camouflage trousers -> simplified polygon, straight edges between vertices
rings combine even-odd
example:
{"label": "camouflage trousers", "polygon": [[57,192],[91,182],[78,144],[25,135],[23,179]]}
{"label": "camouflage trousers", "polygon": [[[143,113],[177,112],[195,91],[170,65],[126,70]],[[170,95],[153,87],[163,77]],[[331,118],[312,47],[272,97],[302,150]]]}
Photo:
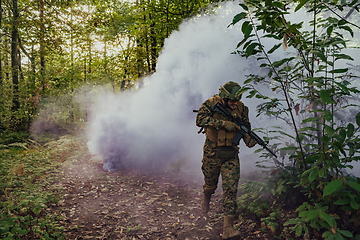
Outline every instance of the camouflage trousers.
{"label": "camouflage trousers", "polygon": [[202,161],[202,170],[204,178],[203,192],[209,194],[213,194],[217,187],[220,174],[222,178],[222,182],[223,196],[222,196],[224,212],[225,215],[235,215],[237,208],[237,201],[236,203],[238,183],[240,178],[240,164],[238,154],[238,149],[231,147],[215,147],[214,143],[207,139],[204,145],[204,153]]}

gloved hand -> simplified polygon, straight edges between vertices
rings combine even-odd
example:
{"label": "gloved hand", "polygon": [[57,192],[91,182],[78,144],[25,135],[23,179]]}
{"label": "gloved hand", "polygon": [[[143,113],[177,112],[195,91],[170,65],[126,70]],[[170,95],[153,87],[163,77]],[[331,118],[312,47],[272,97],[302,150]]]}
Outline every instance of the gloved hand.
{"label": "gloved hand", "polygon": [[233,122],[228,121],[224,121],[222,125],[222,127],[226,129],[226,130],[231,132],[232,131],[239,131],[240,129],[240,127]]}
{"label": "gloved hand", "polygon": [[252,137],[247,134],[245,134],[244,138],[243,138],[246,145],[246,146],[250,148],[256,145],[257,143]]}

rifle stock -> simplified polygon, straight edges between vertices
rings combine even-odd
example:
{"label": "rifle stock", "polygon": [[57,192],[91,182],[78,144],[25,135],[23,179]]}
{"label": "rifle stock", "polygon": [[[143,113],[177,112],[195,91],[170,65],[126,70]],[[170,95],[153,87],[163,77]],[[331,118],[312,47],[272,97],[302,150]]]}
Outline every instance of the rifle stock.
{"label": "rifle stock", "polygon": [[218,112],[223,115],[231,118],[232,121],[240,127],[240,131],[238,131],[236,135],[233,139],[232,142],[237,145],[238,145],[241,138],[243,138],[246,133],[260,145],[273,155],[276,159],[278,157],[268,148],[266,143],[255,133],[248,127],[244,124],[243,120],[239,117],[235,118],[225,107],[218,102],[215,105],[212,109],[213,112]]}

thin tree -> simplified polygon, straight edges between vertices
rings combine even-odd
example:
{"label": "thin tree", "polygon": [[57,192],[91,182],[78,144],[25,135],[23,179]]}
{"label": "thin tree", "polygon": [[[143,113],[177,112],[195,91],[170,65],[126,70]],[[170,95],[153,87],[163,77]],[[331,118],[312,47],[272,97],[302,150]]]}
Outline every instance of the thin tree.
{"label": "thin tree", "polygon": [[[2,65],[1,50],[0,53],[0,85],[1,89],[3,85],[3,78]],[[0,29],[2,29],[2,1],[0,0]],[[0,35],[0,47],[2,43],[2,37],[3,33],[1,30]]]}
{"label": "thin tree", "polygon": [[17,0],[13,0],[13,18],[11,36],[11,59],[12,73],[13,93],[13,103],[12,108],[13,112],[18,110],[20,106],[18,96],[18,73],[19,69],[18,52],[18,32],[17,28],[18,12],[18,4]]}

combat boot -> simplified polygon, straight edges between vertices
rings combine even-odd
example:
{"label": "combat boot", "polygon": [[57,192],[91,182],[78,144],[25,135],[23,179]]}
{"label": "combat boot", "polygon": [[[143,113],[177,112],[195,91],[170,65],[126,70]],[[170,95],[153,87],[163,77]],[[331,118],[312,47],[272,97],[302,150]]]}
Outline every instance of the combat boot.
{"label": "combat boot", "polygon": [[238,239],[240,236],[240,232],[234,229],[233,226],[234,219],[234,215],[226,215],[228,216],[224,216],[223,234],[222,237],[224,239],[228,239],[237,237]]}
{"label": "combat boot", "polygon": [[211,197],[211,194],[207,193],[203,193],[202,199],[201,202],[201,209],[203,213],[207,213],[209,210],[209,205]]}

